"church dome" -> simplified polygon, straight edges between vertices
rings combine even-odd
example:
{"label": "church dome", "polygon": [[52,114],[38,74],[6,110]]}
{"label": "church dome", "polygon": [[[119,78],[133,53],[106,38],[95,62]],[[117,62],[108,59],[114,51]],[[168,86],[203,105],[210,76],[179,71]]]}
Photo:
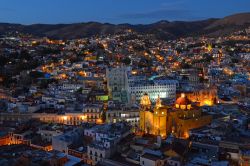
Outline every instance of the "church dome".
{"label": "church dome", "polygon": [[191,107],[191,101],[186,97],[184,93],[183,92],[179,98],[178,97],[175,103],[176,108],[186,109],[190,109]]}
{"label": "church dome", "polygon": [[182,105],[186,105],[191,104],[191,101],[186,97],[184,93],[183,94],[182,92],[181,97],[177,98],[176,102],[174,103],[177,104]]}

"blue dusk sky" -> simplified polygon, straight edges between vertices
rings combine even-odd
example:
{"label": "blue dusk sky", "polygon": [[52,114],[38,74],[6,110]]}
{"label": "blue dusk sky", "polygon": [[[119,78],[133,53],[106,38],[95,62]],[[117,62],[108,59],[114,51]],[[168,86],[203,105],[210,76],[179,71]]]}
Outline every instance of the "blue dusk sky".
{"label": "blue dusk sky", "polygon": [[0,5],[0,22],[17,23],[27,24],[42,23],[54,24],[57,23],[66,23],[87,22],[92,21],[113,23],[117,24],[121,23],[144,24],[152,23],[161,20],[167,20],[171,21],[178,20],[191,21],[196,20],[200,20],[208,18],[219,18],[237,13],[250,12],[250,0],[1,0]]}

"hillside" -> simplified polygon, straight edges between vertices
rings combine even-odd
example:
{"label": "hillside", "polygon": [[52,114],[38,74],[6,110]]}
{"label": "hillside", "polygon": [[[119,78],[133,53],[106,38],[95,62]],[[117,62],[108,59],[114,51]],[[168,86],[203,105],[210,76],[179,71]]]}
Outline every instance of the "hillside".
{"label": "hillside", "polygon": [[16,24],[0,23],[0,34],[5,34],[9,32],[15,32],[15,31],[32,34],[32,35],[41,37],[46,36],[51,38],[62,39],[72,39],[76,38],[89,37],[95,35],[100,35],[113,34],[117,33],[122,32],[127,29],[131,29],[139,33],[146,34],[153,34],[157,37],[163,39],[174,39],[172,38],[191,36],[200,34],[214,36],[231,34],[234,31],[250,26],[250,13],[242,13],[233,15],[220,19],[210,19],[199,21],[194,21],[190,22],[180,21],[169,22],[164,20],[151,24],[142,25],[142,24],[137,25],[125,24],[117,24],[119,25],[104,23],[104,24],[96,22],[81,23],[69,24],[57,24],[53,25],[45,24],[40,24],[26,25]]}

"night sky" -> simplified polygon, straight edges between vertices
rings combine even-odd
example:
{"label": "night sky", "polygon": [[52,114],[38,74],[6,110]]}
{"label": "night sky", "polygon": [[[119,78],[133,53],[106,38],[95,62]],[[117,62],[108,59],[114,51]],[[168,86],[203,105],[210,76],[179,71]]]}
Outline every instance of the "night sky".
{"label": "night sky", "polygon": [[183,20],[187,21],[198,20],[209,18],[218,18],[237,13],[246,12],[250,12],[250,0],[1,0],[0,5],[0,22],[29,24],[38,23],[48,23],[52,24],[57,23],[70,23],[94,21],[114,23],[116,24],[120,23],[145,24],[155,22],[161,20],[167,20],[171,21],[176,20]]}

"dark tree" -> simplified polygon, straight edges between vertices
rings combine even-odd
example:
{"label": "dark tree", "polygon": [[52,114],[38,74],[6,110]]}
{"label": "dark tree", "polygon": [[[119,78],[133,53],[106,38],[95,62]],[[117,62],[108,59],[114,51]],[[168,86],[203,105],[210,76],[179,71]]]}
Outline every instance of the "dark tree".
{"label": "dark tree", "polygon": [[128,57],[127,57],[123,59],[122,62],[127,65],[130,65],[131,63],[131,59]]}

